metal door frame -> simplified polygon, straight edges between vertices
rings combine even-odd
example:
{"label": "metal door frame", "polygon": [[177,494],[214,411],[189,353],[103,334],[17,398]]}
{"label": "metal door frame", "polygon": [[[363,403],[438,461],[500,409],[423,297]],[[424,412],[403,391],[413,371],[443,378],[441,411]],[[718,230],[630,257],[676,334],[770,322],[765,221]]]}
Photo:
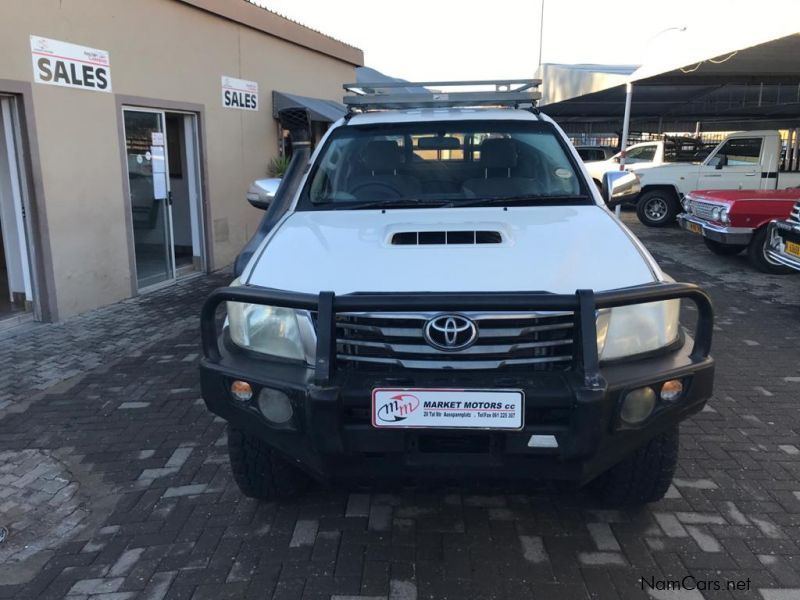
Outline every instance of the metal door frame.
{"label": "metal door frame", "polygon": [[190,222],[192,230],[193,248],[195,236],[197,237],[197,250],[200,254],[200,267],[199,272],[205,272],[208,268],[204,215],[204,203],[202,179],[202,169],[200,153],[199,118],[196,113],[184,111],[167,110],[166,113],[181,115],[184,117],[183,124],[184,128],[182,140],[186,157],[187,167],[187,176],[190,182],[188,187],[190,207]]}
{"label": "metal door frame", "polygon": [[30,221],[27,217],[30,211],[29,206],[30,196],[28,186],[27,166],[22,146],[23,140],[20,110],[17,104],[17,95],[0,92],[0,119],[4,124],[5,138],[0,140],[0,150],[7,156],[10,178],[12,207],[14,214],[14,221],[11,226],[16,229],[17,241],[16,256],[20,261],[25,298],[25,302],[30,304],[31,309],[25,309],[25,313],[33,313],[34,319],[41,319],[42,315],[39,303],[39,291],[33,265],[32,231],[30,229]]}

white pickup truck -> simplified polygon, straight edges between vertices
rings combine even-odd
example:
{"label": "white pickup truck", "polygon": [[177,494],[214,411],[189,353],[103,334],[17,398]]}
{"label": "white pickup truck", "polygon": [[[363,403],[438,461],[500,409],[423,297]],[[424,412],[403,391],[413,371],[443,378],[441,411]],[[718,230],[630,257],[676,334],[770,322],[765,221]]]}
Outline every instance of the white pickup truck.
{"label": "white pickup truck", "polygon": [[681,211],[681,199],[690,192],[697,190],[741,189],[760,190],[774,190],[800,185],[800,172],[786,172],[782,170],[781,140],[778,131],[764,130],[731,133],[715,148],[701,164],[670,164],[635,170],[641,181],[642,190],[636,201],[638,219],[644,224],[653,227],[661,227],[670,224]]}
{"label": "white pickup truck", "polygon": [[[662,139],[644,142],[631,145],[626,149],[625,165],[626,169],[636,171],[662,165],[666,163],[675,163],[700,162],[705,156],[703,152],[704,145],[701,140],[691,137],[682,137],[666,136]],[[585,161],[586,169],[599,189],[602,185],[603,175],[607,172],[619,169],[620,153],[615,154],[604,160]]]}
{"label": "white pickup truck", "polygon": [[[660,499],[668,488],[677,463],[679,423],[702,409],[712,392],[714,361],[708,354],[713,330],[711,300],[698,286],[672,282],[630,231],[609,212],[562,129],[532,106],[539,93],[527,91],[536,81],[503,81],[495,91],[377,95],[362,91],[371,84],[347,84],[349,113],[330,128],[312,155],[300,132],[292,134],[296,151],[278,190],[253,204],[269,208],[231,286],[213,291],[202,308],[202,390],[208,408],[228,422],[228,445],[233,475],[243,494],[266,500],[302,492],[310,477],[324,482],[340,479],[552,478],[592,485],[604,504],[639,504]],[[679,325],[680,297],[694,302],[698,309],[693,341]],[[613,199],[633,176],[628,173],[607,184]],[[215,310],[224,303],[228,318],[220,329]],[[457,86],[486,86],[488,82],[458,82]],[[437,88],[453,84],[425,82]]]}

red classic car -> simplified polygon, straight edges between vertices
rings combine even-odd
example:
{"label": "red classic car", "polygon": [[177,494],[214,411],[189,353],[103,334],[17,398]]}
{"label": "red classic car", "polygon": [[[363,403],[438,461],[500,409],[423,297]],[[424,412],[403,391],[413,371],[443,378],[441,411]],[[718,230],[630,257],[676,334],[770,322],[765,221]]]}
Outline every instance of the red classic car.
{"label": "red classic car", "polygon": [[781,190],[766,191],[754,190],[730,190],[692,191],[682,200],[684,212],[678,216],[678,222],[683,229],[702,236],[707,247],[717,255],[735,255],[746,249],[748,258],[752,265],[763,272],[779,274],[795,272],[784,263],[776,260],[768,253],[770,237],[768,226],[772,220],[785,220],[800,197],[800,188],[789,188]]}

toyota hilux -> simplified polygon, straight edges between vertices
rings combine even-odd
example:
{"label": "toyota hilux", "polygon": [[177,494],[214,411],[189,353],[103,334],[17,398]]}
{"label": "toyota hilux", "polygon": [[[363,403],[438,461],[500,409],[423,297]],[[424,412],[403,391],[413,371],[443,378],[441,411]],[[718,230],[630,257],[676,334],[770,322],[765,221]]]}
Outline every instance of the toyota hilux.
{"label": "toyota hilux", "polygon": [[[297,151],[265,215],[260,234],[242,254],[234,283],[211,293],[202,310],[202,393],[208,408],[228,422],[228,448],[234,479],[244,494],[265,500],[298,493],[313,479],[325,482],[346,478],[553,479],[589,484],[606,504],[639,504],[657,500],[665,494],[676,468],[680,422],[701,409],[712,392],[714,364],[710,355],[713,311],[707,294],[695,285],[671,281],[636,238],[609,210],[561,128],[535,108],[535,81],[500,82],[495,90],[376,96],[350,85],[349,114],[332,126],[312,154]],[[681,299],[695,303],[692,336],[679,325]],[[610,194],[616,198],[630,182],[609,182]]]}

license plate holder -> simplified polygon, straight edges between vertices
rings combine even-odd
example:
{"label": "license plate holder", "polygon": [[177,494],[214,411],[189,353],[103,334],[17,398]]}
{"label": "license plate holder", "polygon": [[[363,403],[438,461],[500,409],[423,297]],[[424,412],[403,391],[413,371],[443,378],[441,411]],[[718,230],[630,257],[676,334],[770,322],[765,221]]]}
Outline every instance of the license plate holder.
{"label": "license plate holder", "polygon": [[518,430],[524,427],[524,391],[515,389],[452,389],[430,388],[374,388],[372,392],[372,424],[374,428],[439,429]]}
{"label": "license plate holder", "polygon": [[800,244],[792,241],[786,240],[785,243],[785,252],[796,257],[800,258]]}
{"label": "license plate holder", "polygon": [[703,231],[701,226],[699,224],[691,222],[687,222],[687,230],[695,234],[697,234],[702,235]]}

